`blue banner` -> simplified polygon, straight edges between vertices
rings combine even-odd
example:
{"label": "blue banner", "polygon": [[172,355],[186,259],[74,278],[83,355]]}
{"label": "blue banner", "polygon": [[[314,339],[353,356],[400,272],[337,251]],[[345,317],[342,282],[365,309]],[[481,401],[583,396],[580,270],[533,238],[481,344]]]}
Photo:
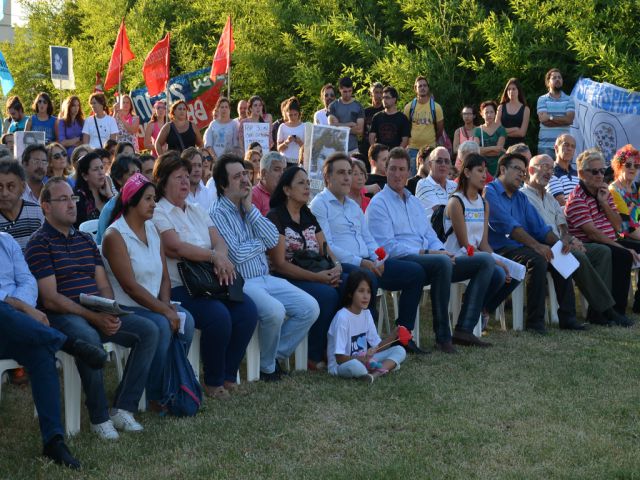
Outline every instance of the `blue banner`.
{"label": "blue banner", "polygon": [[4,55],[0,51],[0,84],[4,96],[7,96],[14,86],[14,80],[10,72],[5,60]]}

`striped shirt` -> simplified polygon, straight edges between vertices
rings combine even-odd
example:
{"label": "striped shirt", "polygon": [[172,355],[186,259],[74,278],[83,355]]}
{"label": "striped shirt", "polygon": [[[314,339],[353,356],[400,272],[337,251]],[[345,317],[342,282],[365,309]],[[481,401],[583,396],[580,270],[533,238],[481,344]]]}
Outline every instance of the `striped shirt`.
{"label": "striped shirt", "polygon": [[[545,112],[552,116],[563,116],[570,112],[575,112],[575,103],[573,98],[561,91],[559,98],[554,98],[548,93],[539,97],[537,103],[537,113]],[[539,152],[544,149],[549,149],[553,150],[557,137],[563,134],[569,133],[570,125],[548,127],[540,123],[538,150]]]}
{"label": "striped shirt", "polygon": [[552,176],[546,188],[549,193],[554,197],[563,194],[566,200],[570,194],[579,183],[579,178],[577,172],[569,164],[569,169],[565,170],[556,163]]}
{"label": "striped shirt", "polygon": [[243,278],[248,279],[269,274],[269,265],[265,254],[266,250],[276,246],[279,239],[279,234],[275,225],[260,213],[258,209],[253,206],[243,219],[238,209],[227,197],[222,196],[211,210],[210,215],[215,225],[228,245],[229,257]]}
{"label": "striped shirt", "polygon": [[42,226],[44,220],[44,216],[40,205],[27,201],[23,200],[21,209],[15,220],[8,220],[0,211],[0,232],[5,232],[10,234],[16,241],[23,252],[31,235]]}
{"label": "striped shirt", "polygon": [[102,258],[91,235],[71,228],[68,236],[63,235],[45,220],[41,228],[33,234],[26,247],[25,256],[31,272],[37,280],[55,275],[58,292],[74,301],[78,302],[80,294],[99,295],[95,274],[97,266],[103,266]]}
{"label": "striped shirt", "polygon": [[[565,208],[565,212],[570,234],[585,242],[590,241],[586,235],[580,227],[592,221],[596,228],[612,240],[616,240],[616,233],[611,223],[608,219],[604,211],[598,204],[597,199],[587,193],[580,183],[569,196]],[[617,210],[610,194],[607,199],[609,205],[613,211]]]}

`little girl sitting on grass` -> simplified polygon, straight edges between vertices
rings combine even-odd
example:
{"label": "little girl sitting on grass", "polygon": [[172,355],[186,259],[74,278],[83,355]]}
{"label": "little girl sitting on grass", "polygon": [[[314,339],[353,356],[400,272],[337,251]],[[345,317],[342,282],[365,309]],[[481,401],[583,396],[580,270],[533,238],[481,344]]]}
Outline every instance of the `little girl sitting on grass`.
{"label": "little girl sitting on grass", "polygon": [[376,378],[398,368],[406,356],[405,349],[399,345],[389,346],[397,340],[397,334],[395,330],[382,342],[377,332],[371,313],[367,308],[372,294],[371,289],[371,282],[368,276],[361,271],[353,271],[347,279],[343,301],[344,307],[338,311],[333,319],[328,332],[328,371],[331,375],[335,375],[347,378],[361,378],[370,383]]}

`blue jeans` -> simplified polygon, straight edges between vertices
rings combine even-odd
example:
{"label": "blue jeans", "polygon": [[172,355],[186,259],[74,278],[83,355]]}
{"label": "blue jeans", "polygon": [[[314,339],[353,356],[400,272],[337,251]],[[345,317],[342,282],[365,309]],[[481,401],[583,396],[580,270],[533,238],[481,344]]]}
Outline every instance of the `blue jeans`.
{"label": "blue jeans", "polygon": [[555,162],[555,159],[556,153],[554,148],[542,148],[538,147],[537,152],[538,156],[544,154],[550,156]]}
{"label": "blue jeans", "polygon": [[[147,380],[146,387],[146,396],[147,400],[161,400],[164,394],[163,389],[163,373],[165,369],[167,360],[167,356],[173,332],[167,318],[162,314],[140,307],[126,307],[127,310],[131,310],[137,315],[152,321],[156,326],[158,333],[158,341],[156,351],[152,361]],[[178,311],[186,313],[186,318],[184,328],[184,334],[179,334],[187,349],[187,354],[194,334],[194,320],[191,314],[181,306],[177,306]]]}
{"label": "blue jeans", "polygon": [[492,276],[495,270],[495,261],[490,253],[482,252],[475,252],[473,256],[459,256],[455,258],[455,262],[452,273],[451,282],[457,282],[469,279],[469,283],[464,294],[464,299],[458,319],[458,323],[455,327],[456,330],[472,333],[474,328],[477,323],[483,307],[485,304],[485,299]]}
{"label": "blue jeans", "polygon": [[316,320],[320,313],[318,302],[310,295],[281,278],[269,275],[245,279],[244,293],[251,298],[257,307],[260,332],[260,370],[265,373],[274,373],[276,358],[281,359],[288,358],[307,334],[311,326]]}
{"label": "blue jeans", "polygon": [[55,352],[59,350],[66,340],[66,336],[60,332],[44,325],[5,302],[0,300],[0,359],[6,358],[13,359],[26,368],[30,378],[33,400],[38,413],[38,418],[43,444],[45,444],[55,436],[64,434],[61,422],[61,410],[59,377],[56,368]]}
{"label": "blue jeans", "polygon": [[[340,288],[336,288],[329,285],[317,282],[289,280],[291,284],[299,288],[313,297],[319,303],[319,315],[317,319],[310,328],[308,335],[308,353],[309,359],[315,362],[325,361],[327,348],[327,335],[329,327],[333,318],[341,306],[342,292],[344,288],[347,276],[346,272],[342,274]],[[375,297],[372,296],[373,300],[372,303],[375,304]]]}
{"label": "blue jeans", "polygon": [[521,282],[512,278],[510,282],[506,284],[506,274],[503,268],[497,265],[496,265],[493,272],[485,298],[484,309],[489,313],[493,313],[500,304],[517,288],[520,283]]}
{"label": "blue jeans", "polygon": [[417,155],[419,151],[418,149],[412,148],[407,148],[407,152],[409,156],[410,162],[410,173],[411,171],[410,177],[416,176],[417,172]]}
{"label": "blue jeans", "polygon": [[[113,404],[114,408],[135,412],[145,387],[150,368],[157,348],[158,338],[158,330],[154,322],[146,318],[133,314],[126,315],[120,317],[121,325],[118,331],[113,336],[105,336],[90,324],[85,318],[71,314],[50,314],[48,317],[51,325],[71,338],[80,339],[99,347],[105,342],[112,342],[131,349],[121,382],[117,387]],[[103,378],[103,369],[93,369],[81,361],[76,361],[86,398],[85,403],[88,409],[91,424],[99,424],[108,420],[109,416]]]}
{"label": "blue jeans", "polygon": [[205,385],[216,387],[223,385],[224,381],[236,382],[238,368],[245,354],[246,348],[254,332],[257,321],[257,311],[254,302],[245,294],[243,302],[220,301],[202,297],[194,298],[190,297],[185,287],[174,287],[171,291],[172,299],[180,302],[193,316],[196,328],[201,329],[201,352]]}
{"label": "blue jeans", "polygon": [[[328,372],[331,374],[346,378],[357,378],[366,375],[368,371],[365,365],[357,359],[353,359],[338,365],[336,370]],[[406,357],[406,351],[402,346],[394,345],[373,355],[373,360],[380,362],[387,360],[393,360],[396,364],[394,371],[400,368],[400,365]]]}

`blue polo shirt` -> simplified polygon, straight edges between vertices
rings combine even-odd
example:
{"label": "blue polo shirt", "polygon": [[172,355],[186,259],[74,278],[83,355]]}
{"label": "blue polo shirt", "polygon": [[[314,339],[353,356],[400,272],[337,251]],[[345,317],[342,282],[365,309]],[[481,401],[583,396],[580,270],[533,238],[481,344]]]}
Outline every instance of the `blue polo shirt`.
{"label": "blue polo shirt", "polygon": [[546,236],[551,229],[542,219],[535,208],[529,201],[526,195],[518,190],[509,198],[499,178],[485,186],[485,192],[484,196],[490,207],[489,228],[489,242],[492,248],[497,251],[503,248],[517,248],[523,245],[509,236],[515,227],[520,227],[539,242],[544,243]]}
{"label": "blue polo shirt", "polygon": [[97,266],[103,266],[102,258],[90,234],[79,231],[72,227],[68,236],[63,235],[45,220],[41,228],[34,233],[27,244],[25,252],[25,256],[31,272],[37,280],[55,275],[58,292],[74,301],[79,302],[79,294],[99,295],[95,274]]}

